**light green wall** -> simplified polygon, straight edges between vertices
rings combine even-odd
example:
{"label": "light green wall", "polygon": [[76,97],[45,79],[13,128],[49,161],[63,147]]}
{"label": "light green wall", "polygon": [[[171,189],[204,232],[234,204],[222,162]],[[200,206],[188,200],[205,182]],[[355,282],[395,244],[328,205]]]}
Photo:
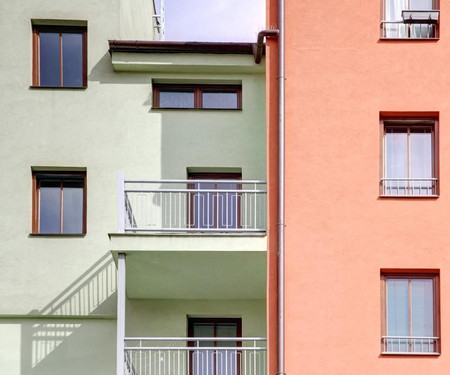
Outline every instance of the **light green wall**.
{"label": "light green wall", "polygon": [[46,375],[53,374],[76,375],[82,374],[111,375],[115,370],[115,320],[98,320],[20,319],[0,319],[0,373],[11,375]]}
{"label": "light green wall", "polygon": [[[117,232],[117,173],[122,170],[127,178],[186,178],[186,167],[242,167],[243,178],[265,179],[265,143],[264,76],[260,74],[241,74],[129,73],[113,71],[107,40],[119,38],[118,0],[108,2],[98,1],[65,2],[53,10],[54,1],[28,1],[2,3],[0,31],[15,38],[5,38],[3,44],[3,57],[0,61],[0,82],[4,93],[0,102],[2,117],[0,131],[0,168],[7,173],[0,180],[0,202],[5,214],[0,217],[1,255],[0,272],[4,281],[0,285],[0,314],[41,314],[46,306],[63,298],[67,290],[76,287],[82,274],[91,272],[94,264],[108,255],[110,245],[107,233]],[[82,90],[31,89],[31,18],[38,19],[80,19],[88,21],[88,89]],[[87,234],[83,237],[31,237],[31,166],[85,167],[87,171]],[[176,111],[152,110],[151,105],[151,84],[154,79],[198,81],[241,81],[243,86],[243,111]],[[114,303],[107,303],[101,314],[115,314]]]}
{"label": "light green wall", "polygon": [[[113,71],[107,40],[141,38],[148,34],[148,19],[133,22],[133,18],[144,14],[151,17],[146,8],[151,2],[134,2],[143,6],[142,12],[129,9],[134,0],[81,0],[77,1],[23,0],[0,3],[0,31],[3,36],[0,64],[0,84],[2,88],[0,131],[0,167],[4,174],[0,181],[0,203],[3,213],[0,217],[0,276],[0,373],[27,375],[48,374],[109,374],[114,373],[116,296],[115,287],[115,266],[112,260],[108,235],[117,231],[117,174],[122,170],[127,178],[185,178],[187,167],[242,167],[243,178],[265,179],[265,91],[263,74],[215,73],[120,73]],[[88,88],[84,90],[30,89],[32,70],[31,19],[50,20],[85,20],[88,26]],[[87,171],[87,234],[83,236],[31,236],[31,170],[32,166],[67,167],[85,167]],[[221,80],[243,82],[243,110],[234,112],[218,111],[175,111],[151,110],[151,84],[154,79],[201,81]],[[54,328],[66,332],[62,343],[36,365],[32,366],[34,335],[41,329],[52,333]],[[208,309],[196,309],[191,301],[184,312],[178,301],[174,307],[180,316],[208,311],[222,315],[226,302],[210,302]],[[234,314],[241,314],[249,322],[253,307],[230,302]],[[149,302],[142,305],[144,309],[137,321],[142,323],[147,310],[157,319],[163,319],[162,307],[158,310],[148,309]],[[263,312],[245,326],[265,327]],[[75,320],[42,320],[37,318],[51,315],[66,316]],[[264,302],[258,304],[264,312]],[[90,316],[79,321],[78,316]]]}
{"label": "light green wall", "polygon": [[187,317],[233,317],[242,319],[242,337],[266,337],[266,325],[265,300],[148,300],[143,300],[131,299],[127,301],[127,314],[126,335],[129,337],[137,337],[148,336],[159,337],[163,336],[174,337],[187,337]]}

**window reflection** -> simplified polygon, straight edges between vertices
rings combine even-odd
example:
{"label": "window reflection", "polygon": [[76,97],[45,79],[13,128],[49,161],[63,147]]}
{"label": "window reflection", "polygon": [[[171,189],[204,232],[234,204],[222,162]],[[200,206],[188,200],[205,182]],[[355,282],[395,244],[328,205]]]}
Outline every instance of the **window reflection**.
{"label": "window reflection", "polygon": [[84,176],[74,175],[62,175],[47,173],[45,174],[36,174],[36,201],[38,209],[35,219],[37,223],[35,231],[42,234],[81,234],[85,232],[84,215],[85,185]]}
{"label": "window reflection", "polygon": [[388,195],[436,195],[436,190],[434,144],[433,138],[434,136],[433,125],[426,125],[432,121],[424,121],[424,123],[419,122],[403,125],[385,125],[384,146],[384,165],[383,194]]}
{"label": "window reflection", "polygon": [[84,27],[34,25],[33,30],[34,36],[33,40],[35,53],[34,66],[33,85],[44,87],[82,87],[86,85],[86,56],[85,52],[86,44],[86,28]]}
{"label": "window reflection", "polygon": [[194,108],[194,91],[160,91],[159,104],[161,108]]}
{"label": "window reflection", "polygon": [[224,109],[238,109],[238,97],[237,92],[225,92],[203,91],[202,97],[203,101],[203,108]]}

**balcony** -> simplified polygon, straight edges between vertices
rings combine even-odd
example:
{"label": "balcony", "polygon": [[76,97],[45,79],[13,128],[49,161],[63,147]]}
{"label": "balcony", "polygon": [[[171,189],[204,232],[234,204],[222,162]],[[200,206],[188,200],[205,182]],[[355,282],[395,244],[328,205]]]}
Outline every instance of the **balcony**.
{"label": "balcony", "polygon": [[382,354],[403,354],[426,355],[439,355],[439,337],[430,337],[408,336],[382,336]]}
{"label": "balcony", "polygon": [[146,232],[223,232],[227,233],[240,232],[266,232],[266,181],[252,180],[157,180],[126,180],[119,175],[119,232],[131,233]]}
{"label": "balcony", "polygon": [[151,338],[125,338],[125,366],[124,375],[256,375],[263,375],[267,374],[266,363],[266,338],[221,338],[217,337],[211,338],[202,337],[188,338],[175,338],[153,337]]}
{"label": "balcony", "polygon": [[438,182],[437,178],[381,178],[381,196],[394,197],[437,197],[437,186]]}

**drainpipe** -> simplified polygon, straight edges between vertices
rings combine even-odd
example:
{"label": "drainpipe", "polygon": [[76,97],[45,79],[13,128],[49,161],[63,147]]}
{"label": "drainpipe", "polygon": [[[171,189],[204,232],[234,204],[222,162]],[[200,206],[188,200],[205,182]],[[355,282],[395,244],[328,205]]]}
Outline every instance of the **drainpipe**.
{"label": "drainpipe", "polygon": [[279,35],[279,30],[275,29],[271,30],[263,30],[258,33],[257,43],[252,45],[252,48],[254,56],[255,62],[256,64],[260,64],[262,58],[262,54],[264,45],[264,37],[275,37]]}
{"label": "drainpipe", "polygon": [[285,267],[285,207],[285,114],[285,20],[285,0],[278,0],[278,25],[279,29],[278,44],[278,67],[279,71],[278,84],[278,93],[279,97],[278,110],[279,119],[278,128],[279,143],[278,176],[278,273],[278,358],[277,375],[285,375],[285,275],[284,271]]}

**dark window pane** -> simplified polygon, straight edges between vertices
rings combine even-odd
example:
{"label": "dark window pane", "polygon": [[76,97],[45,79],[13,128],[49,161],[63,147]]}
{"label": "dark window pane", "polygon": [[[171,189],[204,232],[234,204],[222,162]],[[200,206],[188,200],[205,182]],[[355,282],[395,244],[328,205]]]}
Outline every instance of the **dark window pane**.
{"label": "dark window pane", "polygon": [[79,234],[83,232],[83,181],[65,181],[63,187],[63,227],[62,232],[68,234]]}
{"label": "dark window pane", "polygon": [[159,91],[159,108],[194,108],[194,91]]}
{"label": "dark window pane", "polygon": [[40,60],[39,64],[40,68],[40,86],[60,86],[60,56],[59,33],[41,33],[39,34],[40,48],[39,52],[40,54]]}
{"label": "dark window pane", "polygon": [[76,87],[83,86],[83,68],[82,33],[62,33],[63,67],[63,86]]}
{"label": "dark window pane", "polygon": [[[194,323],[193,330],[194,337],[214,337],[214,324],[212,323]],[[214,345],[215,344],[211,341],[200,341],[198,346],[202,347],[210,347]]]}
{"label": "dark window pane", "polygon": [[213,192],[215,185],[214,183],[195,183],[195,189],[200,189],[211,190],[210,192],[202,193],[194,193],[194,219],[194,228],[213,228],[216,214],[215,209],[214,201],[217,195],[218,194]]}
{"label": "dark window pane", "polygon": [[[224,337],[226,338],[237,337],[237,325],[234,323],[217,323],[216,328],[216,337]],[[237,342],[235,341],[217,341],[215,346],[221,347],[225,347],[229,346],[233,347],[237,346]]]}
{"label": "dark window pane", "polygon": [[203,103],[203,108],[226,109],[238,109],[238,96],[237,92],[231,92],[203,91],[202,95]]}
{"label": "dark window pane", "polygon": [[[218,222],[217,223],[217,227],[222,228],[238,228],[239,202],[239,195],[235,192],[228,193],[217,193],[217,203],[216,214]],[[217,185],[217,189],[222,190],[238,190],[238,184],[228,183],[221,183]]]}
{"label": "dark window pane", "polygon": [[39,233],[50,234],[60,233],[60,181],[40,181],[40,195],[39,206],[40,210],[39,215],[39,225],[40,223]]}

